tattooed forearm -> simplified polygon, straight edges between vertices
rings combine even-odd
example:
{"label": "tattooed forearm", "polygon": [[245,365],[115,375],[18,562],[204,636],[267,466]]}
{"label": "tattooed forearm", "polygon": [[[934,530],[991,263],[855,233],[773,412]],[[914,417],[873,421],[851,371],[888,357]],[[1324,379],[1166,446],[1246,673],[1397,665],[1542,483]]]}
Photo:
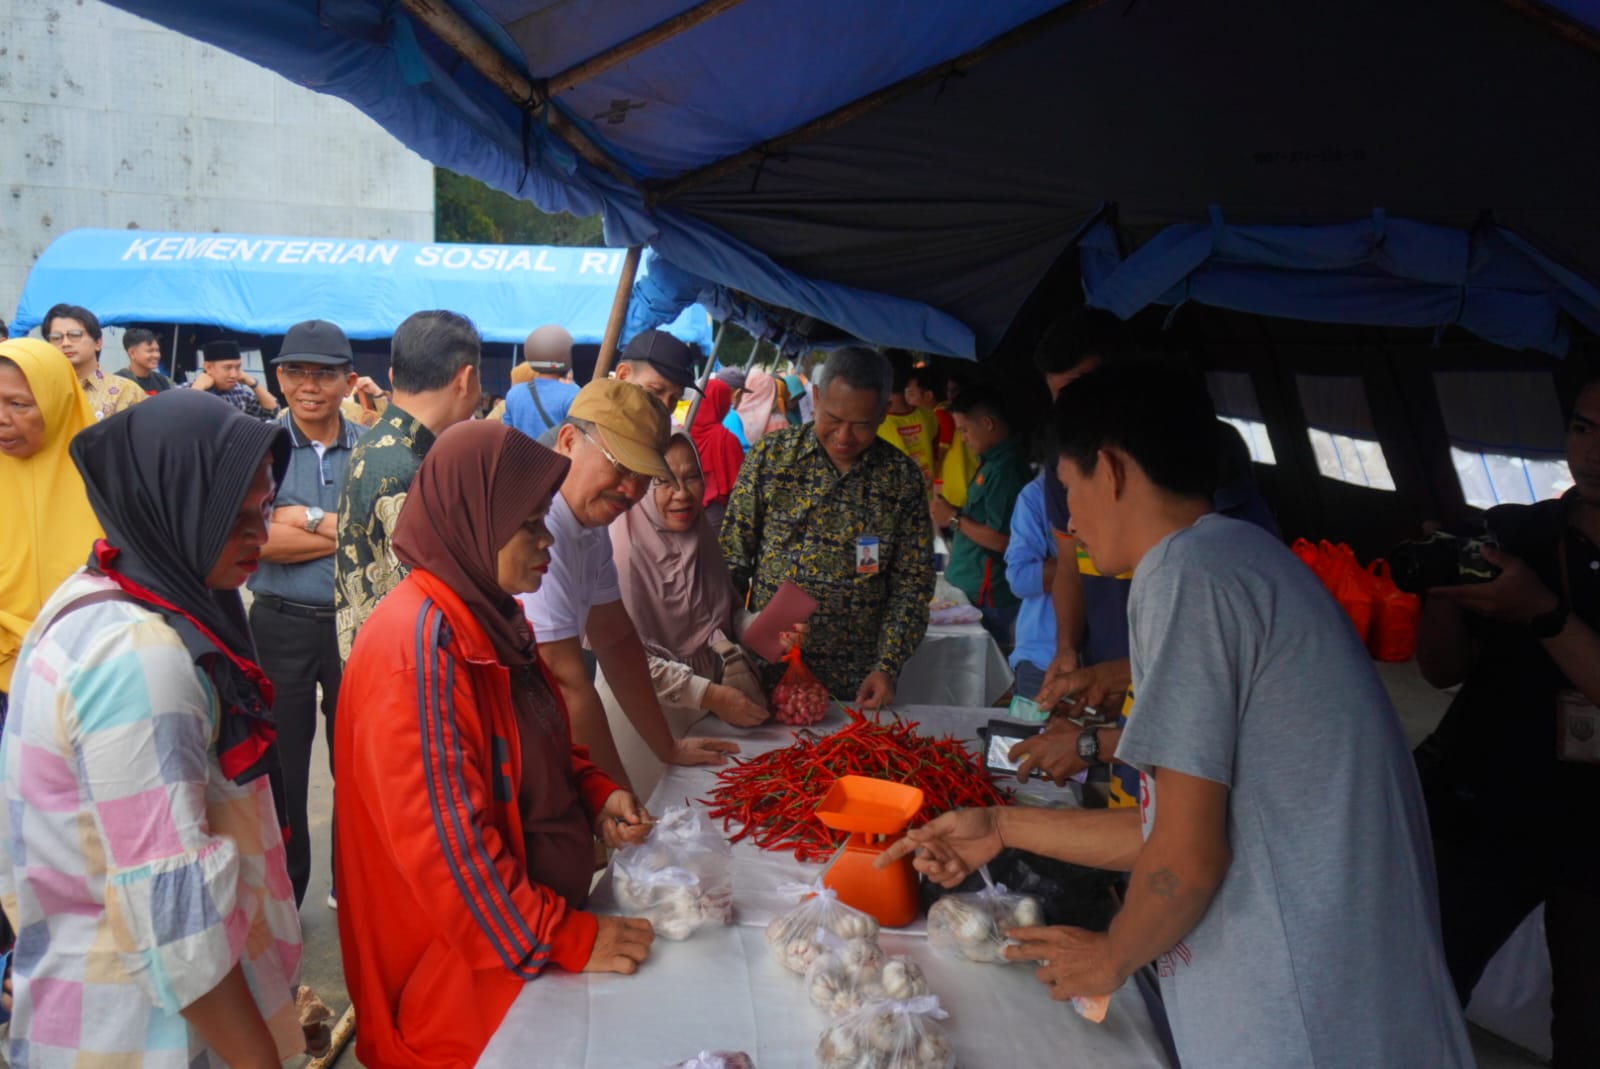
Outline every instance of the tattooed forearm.
{"label": "tattooed forearm", "polygon": [[1179,889],[1180,881],[1178,875],[1168,868],[1163,867],[1148,875],[1148,887],[1153,894],[1166,898],[1174,898]]}

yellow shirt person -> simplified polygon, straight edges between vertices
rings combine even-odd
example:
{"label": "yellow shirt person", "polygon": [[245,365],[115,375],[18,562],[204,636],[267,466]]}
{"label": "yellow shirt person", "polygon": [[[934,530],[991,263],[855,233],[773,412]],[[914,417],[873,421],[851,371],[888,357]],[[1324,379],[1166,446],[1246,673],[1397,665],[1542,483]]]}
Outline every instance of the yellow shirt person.
{"label": "yellow shirt person", "polygon": [[925,483],[932,484],[935,472],[934,458],[938,431],[937,419],[932,412],[924,409],[914,408],[904,415],[886,414],[878,430],[878,436],[897,448],[915,461],[922,473]]}

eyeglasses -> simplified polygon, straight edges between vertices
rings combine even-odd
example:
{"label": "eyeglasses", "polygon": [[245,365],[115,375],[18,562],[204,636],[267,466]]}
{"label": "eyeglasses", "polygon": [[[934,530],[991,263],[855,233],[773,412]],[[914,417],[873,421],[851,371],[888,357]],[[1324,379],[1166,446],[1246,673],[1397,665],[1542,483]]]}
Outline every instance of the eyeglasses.
{"label": "eyeglasses", "polygon": [[289,382],[297,384],[304,382],[308,377],[314,379],[319,385],[331,385],[345,378],[349,373],[348,371],[330,367],[309,368],[292,366],[280,366],[279,371]]}
{"label": "eyeglasses", "polygon": [[601,442],[585,430],[579,429],[582,436],[592,445],[599,450],[602,454],[614,467],[618,481],[635,485],[652,483],[651,477],[634,471],[620,463]]}
{"label": "eyeglasses", "polygon": [[46,340],[53,344],[59,344],[62,340],[80,341],[85,337],[86,331],[79,329],[53,333],[46,336]]}
{"label": "eyeglasses", "polygon": [[679,479],[674,479],[663,477],[653,477],[650,486],[654,489],[668,488],[685,490],[696,496],[704,492],[705,482],[703,475],[695,475]]}

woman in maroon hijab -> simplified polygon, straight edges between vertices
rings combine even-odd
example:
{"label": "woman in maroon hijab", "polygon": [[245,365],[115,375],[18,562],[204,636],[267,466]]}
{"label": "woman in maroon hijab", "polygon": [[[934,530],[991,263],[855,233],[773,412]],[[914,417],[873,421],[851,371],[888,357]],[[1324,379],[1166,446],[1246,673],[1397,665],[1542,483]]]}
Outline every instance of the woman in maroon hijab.
{"label": "woman in maroon hijab", "polygon": [[569,971],[634,972],[654,937],[648,921],[585,913],[597,835],[610,847],[644,838],[646,811],[574,747],[560,693],[539,664],[534,638],[513,595],[539,589],[554,541],[543,520],[569,461],[503,424],[475,420],[442,433],[410,487],[392,539],[393,551],[410,572],[361,627],[347,664],[336,723],[336,843],[340,932],[345,975],[360,1022],[357,1052],[365,1064],[401,1067],[472,1066],[524,983],[552,964]]}

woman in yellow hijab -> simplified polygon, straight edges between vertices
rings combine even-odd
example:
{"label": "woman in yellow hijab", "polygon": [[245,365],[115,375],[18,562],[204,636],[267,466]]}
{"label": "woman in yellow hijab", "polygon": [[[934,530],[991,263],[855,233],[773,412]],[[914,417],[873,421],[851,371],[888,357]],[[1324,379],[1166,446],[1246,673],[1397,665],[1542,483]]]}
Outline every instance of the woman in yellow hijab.
{"label": "woman in yellow hijab", "polygon": [[88,501],[82,479],[67,450],[75,433],[94,422],[93,413],[70,362],[56,348],[40,340],[23,338],[0,342],[0,502],[5,502],[6,522],[0,526],[0,715],[3,719],[12,673],[21,643],[43,602],[67,576],[85,564],[93,544],[103,533]]}

